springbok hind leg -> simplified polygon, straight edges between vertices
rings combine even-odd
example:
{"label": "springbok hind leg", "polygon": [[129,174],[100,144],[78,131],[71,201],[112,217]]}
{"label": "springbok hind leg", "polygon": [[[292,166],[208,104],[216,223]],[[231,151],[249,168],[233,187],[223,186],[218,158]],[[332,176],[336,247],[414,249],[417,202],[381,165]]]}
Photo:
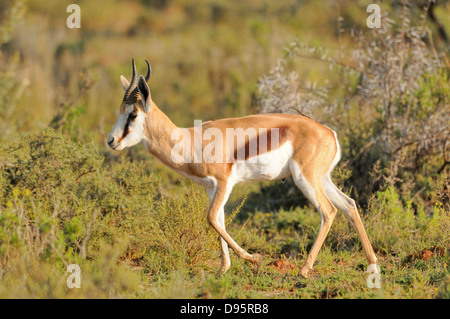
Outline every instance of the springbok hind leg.
{"label": "springbok hind leg", "polygon": [[314,263],[330,229],[336,214],[337,210],[332,203],[328,200],[320,186],[317,186],[316,193],[316,199],[318,203],[318,209],[321,214],[322,221],[321,222],[321,226],[319,232],[311,250],[308,255],[307,259],[300,272],[300,274],[306,279],[308,273],[313,267]]}
{"label": "springbok hind leg", "polygon": [[340,190],[333,184],[329,175],[324,177],[323,182],[324,188],[327,196],[336,207],[344,212],[346,216],[354,227],[362,244],[365,254],[369,264],[367,272],[378,272],[376,265],[377,259],[360,217],[355,201]]}
{"label": "springbok hind leg", "polygon": [[293,179],[296,185],[316,208],[319,212],[321,216],[321,225],[316,239],[300,272],[303,277],[307,279],[307,273],[311,270],[319,252],[331,227],[332,223],[337,212],[336,208],[328,199],[324,191],[321,180],[318,178],[313,177],[307,180],[302,173],[298,165],[294,162],[292,162],[290,168]]}

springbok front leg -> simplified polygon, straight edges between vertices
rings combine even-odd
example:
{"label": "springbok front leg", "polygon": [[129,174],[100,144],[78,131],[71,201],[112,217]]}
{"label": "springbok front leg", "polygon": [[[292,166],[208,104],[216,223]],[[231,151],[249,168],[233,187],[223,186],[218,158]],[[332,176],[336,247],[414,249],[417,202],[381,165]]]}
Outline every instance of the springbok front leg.
{"label": "springbok front leg", "polygon": [[[220,217],[220,213],[224,214],[224,206],[227,201],[233,187],[233,185],[227,185],[226,182],[218,182],[210,205],[207,217],[208,222],[214,230],[216,230],[222,240],[224,240],[226,244],[228,244],[239,257],[254,263],[258,263],[259,258],[248,253],[236,243],[226,231],[224,225],[224,217]],[[222,245],[222,261],[223,265],[227,266],[226,253],[224,251],[225,245]],[[228,268],[226,267],[221,268],[222,273],[226,272],[230,266],[228,264]],[[229,255],[228,257],[228,263],[229,261]]]}
{"label": "springbok front leg", "polygon": [[[221,273],[225,273],[230,267],[231,263],[228,246],[227,242],[220,236],[219,237],[221,249],[221,259],[222,259],[220,271]],[[219,211],[218,216],[218,220],[219,226],[223,228],[225,230],[224,206],[223,204]],[[210,204],[211,206],[213,200],[216,189],[215,187],[210,187],[212,188],[205,188],[208,194],[210,200]]]}

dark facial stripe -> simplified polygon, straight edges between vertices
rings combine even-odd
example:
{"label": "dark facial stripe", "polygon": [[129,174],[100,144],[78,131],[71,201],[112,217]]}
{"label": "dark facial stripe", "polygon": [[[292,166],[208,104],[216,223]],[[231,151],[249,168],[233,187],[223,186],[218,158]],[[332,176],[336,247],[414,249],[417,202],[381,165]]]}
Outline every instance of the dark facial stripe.
{"label": "dark facial stripe", "polygon": [[130,133],[128,121],[127,122],[124,128],[124,130],[122,135],[119,139],[117,143],[118,144]]}
{"label": "dark facial stripe", "polygon": [[[119,139],[117,143],[119,143],[130,133],[129,124],[131,120],[129,115],[127,121],[125,125],[124,130],[122,135]],[[135,105],[134,107],[134,113],[137,113],[138,111],[137,107]]]}

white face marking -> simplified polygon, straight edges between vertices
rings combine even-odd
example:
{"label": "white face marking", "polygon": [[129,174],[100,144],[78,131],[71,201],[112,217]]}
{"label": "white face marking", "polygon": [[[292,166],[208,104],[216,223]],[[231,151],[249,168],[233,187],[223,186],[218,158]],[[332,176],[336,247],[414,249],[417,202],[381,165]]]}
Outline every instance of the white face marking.
{"label": "white face marking", "polygon": [[[118,120],[110,133],[108,137],[108,143],[110,143],[110,147],[116,150],[121,150],[126,147],[130,147],[139,143],[144,139],[144,130],[145,114],[142,110],[138,109],[137,113],[134,113],[134,105],[127,105],[125,111],[126,112],[121,113]],[[129,115],[133,113],[137,115],[133,120]]]}

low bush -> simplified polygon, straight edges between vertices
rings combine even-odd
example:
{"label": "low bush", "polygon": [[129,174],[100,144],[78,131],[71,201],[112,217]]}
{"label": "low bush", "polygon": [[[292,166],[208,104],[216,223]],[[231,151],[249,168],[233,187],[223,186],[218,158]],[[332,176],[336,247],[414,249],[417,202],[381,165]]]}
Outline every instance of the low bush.
{"label": "low bush", "polygon": [[[130,269],[130,265],[139,267],[150,273],[163,270],[173,270],[180,267],[191,269],[206,262],[217,245],[216,235],[207,224],[205,216],[207,197],[192,186],[187,186],[188,194],[170,194],[163,197],[159,189],[159,180],[139,162],[111,163],[105,166],[104,159],[93,146],[73,142],[52,129],[46,129],[36,134],[29,135],[0,147],[0,279],[4,278],[4,284],[13,283],[5,278],[20,278],[18,271],[25,279],[17,284],[34,297],[52,297],[57,290],[61,293],[67,291],[59,287],[67,265],[73,263],[79,264],[84,272],[91,272],[84,277],[97,282],[96,289],[89,291],[90,297],[112,292],[102,281],[116,280],[120,273]],[[47,288],[39,289],[41,280],[47,281]],[[118,262],[129,265],[118,269]],[[118,284],[127,286],[124,278]],[[44,279],[40,274],[43,268],[45,273]],[[109,276],[104,272],[118,273]],[[6,287],[1,293],[9,292]]]}

